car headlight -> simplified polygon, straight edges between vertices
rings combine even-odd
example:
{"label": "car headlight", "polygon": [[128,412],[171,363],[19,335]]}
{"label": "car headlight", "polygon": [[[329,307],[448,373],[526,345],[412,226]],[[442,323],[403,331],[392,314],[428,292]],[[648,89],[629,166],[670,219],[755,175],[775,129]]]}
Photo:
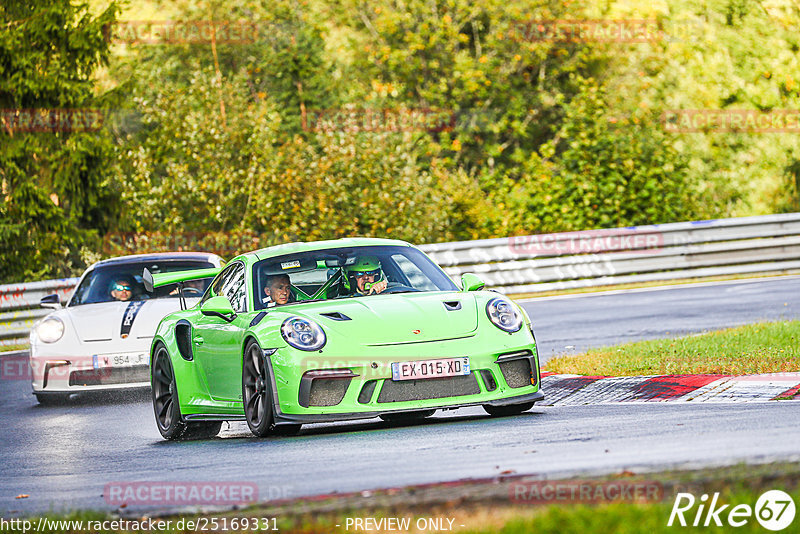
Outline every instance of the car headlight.
{"label": "car headlight", "polygon": [[326,337],[324,332],[318,324],[311,320],[295,316],[285,320],[282,324],[281,329],[281,333],[285,341],[293,347],[301,350],[310,351],[321,349],[326,344]]}
{"label": "car headlight", "polygon": [[487,304],[486,312],[492,323],[499,328],[507,332],[515,332],[521,329],[523,322],[523,317],[516,308],[516,306],[506,299],[501,297],[490,300]]}
{"label": "car headlight", "polygon": [[53,343],[59,340],[63,335],[65,327],[63,321],[55,317],[51,317],[43,320],[36,327],[36,333],[40,340],[46,343]]}

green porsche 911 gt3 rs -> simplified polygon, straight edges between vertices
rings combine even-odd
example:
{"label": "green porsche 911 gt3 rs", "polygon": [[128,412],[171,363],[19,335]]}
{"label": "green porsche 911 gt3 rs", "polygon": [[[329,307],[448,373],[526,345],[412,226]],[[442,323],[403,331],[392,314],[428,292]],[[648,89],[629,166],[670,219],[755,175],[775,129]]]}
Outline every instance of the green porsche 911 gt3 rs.
{"label": "green porsche 911 gt3 rs", "polygon": [[143,275],[147,289],[215,275],[214,280],[195,307],[168,314],[159,324],[150,351],[153,404],[159,432],[168,440],[215,436],[224,420],[245,420],[255,436],[295,432],[305,423],[371,418],[398,419],[427,417],[437,410],[480,405],[491,415],[512,415],[528,410],[541,398],[537,349],[529,318],[519,306],[501,294],[485,290],[478,276],[463,275],[461,289],[419,249],[402,241],[360,238],[282,245],[240,255],[222,268]]}

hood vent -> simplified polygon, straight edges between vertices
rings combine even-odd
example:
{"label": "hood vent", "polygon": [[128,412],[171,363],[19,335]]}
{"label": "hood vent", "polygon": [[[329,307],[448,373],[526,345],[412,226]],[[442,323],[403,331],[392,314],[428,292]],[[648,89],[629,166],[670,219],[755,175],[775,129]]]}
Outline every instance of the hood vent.
{"label": "hood vent", "polygon": [[348,321],[352,319],[340,312],[327,312],[325,313],[321,313],[322,316],[338,321]]}
{"label": "hood vent", "polygon": [[461,302],[459,301],[444,301],[443,303],[445,307],[448,311],[453,311],[461,309]]}

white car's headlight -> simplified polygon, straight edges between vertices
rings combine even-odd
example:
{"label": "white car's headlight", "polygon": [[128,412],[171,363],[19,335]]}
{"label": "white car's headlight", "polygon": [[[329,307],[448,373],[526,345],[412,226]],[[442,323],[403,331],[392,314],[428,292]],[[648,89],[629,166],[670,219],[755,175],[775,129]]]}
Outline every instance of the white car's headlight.
{"label": "white car's headlight", "polygon": [[499,328],[507,332],[514,332],[519,331],[523,323],[523,318],[516,308],[516,306],[506,299],[501,297],[490,300],[487,304],[486,312],[492,323]]}
{"label": "white car's headlight", "polygon": [[36,327],[36,333],[40,340],[46,343],[52,343],[58,341],[63,335],[65,327],[63,321],[55,317],[51,317],[43,320]]}
{"label": "white car's headlight", "polygon": [[281,329],[281,333],[285,341],[294,348],[307,351],[312,351],[321,349],[326,344],[326,337],[324,332],[318,324],[311,320],[295,316],[285,320],[282,324]]}

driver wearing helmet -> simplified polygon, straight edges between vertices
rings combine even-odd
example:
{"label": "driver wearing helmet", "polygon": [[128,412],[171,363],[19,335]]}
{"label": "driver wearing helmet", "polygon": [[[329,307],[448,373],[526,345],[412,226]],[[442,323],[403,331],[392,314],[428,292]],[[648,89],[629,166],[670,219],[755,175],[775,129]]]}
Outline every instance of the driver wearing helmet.
{"label": "driver wearing helmet", "polygon": [[356,259],[356,262],[345,267],[347,278],[345,286],[351,291],[351,296],[360,296],[372,294],[377,294],[383,292],[387,286],[387,282],[382,272],[380,262],[376,256],[361,256]]}

